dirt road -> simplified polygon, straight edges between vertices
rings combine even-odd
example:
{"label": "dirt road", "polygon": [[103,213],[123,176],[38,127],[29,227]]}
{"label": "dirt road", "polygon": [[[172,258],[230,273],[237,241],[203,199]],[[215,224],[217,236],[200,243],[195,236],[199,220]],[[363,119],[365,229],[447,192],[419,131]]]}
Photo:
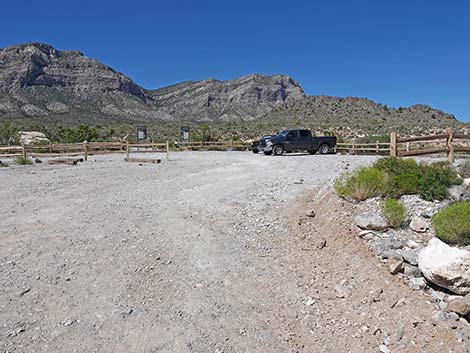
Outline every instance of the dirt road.
{"label": "dirt road", "polygon": [[[393,352],[463,352],[465,346],[457,340],[456,331],[430,323],[433,307],[422,294],[413,291],[391,276],[355,235],[349,220],[354,208],[331,195],[331,181],[341,172],[372,161],[373,157],[309,156],[268,157],[241,152],[184,152],[172,154],[170,162],[141,166],[123,162],[122,156],[98,156],[77,166],[16,166],[0,169],[0,352],[220,352],[377,352],[383,343]],[[338,299],[334,289],[344,279],[352,288],[351,296]],[[315,218],[304,216],[311,207],[315,210]]]}

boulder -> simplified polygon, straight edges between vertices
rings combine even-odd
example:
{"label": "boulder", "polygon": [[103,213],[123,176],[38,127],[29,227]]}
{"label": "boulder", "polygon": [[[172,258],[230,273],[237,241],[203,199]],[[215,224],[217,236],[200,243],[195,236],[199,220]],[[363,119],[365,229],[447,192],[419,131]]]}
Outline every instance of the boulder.
{"label": "boulder", "polygon": [[404,271],[404,269],[403,262],[399,260],[393,259],[392,259],[388,261],[389,272],[393,275],[397,274]]}
{"label": "boulder", "polygon": [[418,267],[416,266],[405,263],[404,266],[404,275],[408,277],[421,277],[421,272],[420,272]]}
{"label": "boulder", "polygon": [[412,265],[417,266],[418,264],[418,256],[417,252],[410,250],[402,250],[401,252],[402,258],[403,256],[404,261]]}
{"label": "boulder", "polygon": [[462,316],[467,316],[470,312],[470,297],[469,299],[467,295],[466,297],[457,298],[453,299],[447,303],[446,310],[452,312],[454,312]]}
{"label": "boulder", "polygon": [[409,280],[409,287],[415,290],[420,290],[426,288],[426,284],[427,286],[425,279],[422,277],[411,277]]}
{"label": "boulder", "polygon": [[44,133],[35,131],[22,131],[18,134],[20,134],[20,143],[23,144],[27,145],[45,143],[49,143],[49,139],[47,139]]}
{"label": "boulder", "polygon": [[418,233],[422,233],[426,232],[429,227],[427,221],[422,217],[421,217],[416,216],[412,218],[410,224],[410,228],[414,231]]}
{"label": "boulder", "polygon": [[355,220],[359,228],[366,230],[378,230],[378,231],[387,229],[388,227],[386,220],[379,214],[378,213],[369,211],[370,212],[365,212],[360,214],[356,216]]}
{"label": "boulder", "polygon": [[450,188],[449,189],[449,195],[450,199],[454,201],[469,200],[470,198],[470,190],[467,185],[455,185]]}
{"label": "boulder", "polygon": [[418,265],[420,270],[427,280],[439,286],[447,289],[459,295],[465,295],[470,293],[470,252],[449,246],[437,238],[433,238],[428,243],[427,247],[421,250],[418,256]]}
{"label": "boulder", "polygon": [[378,255],[384,258],[393,258],[401,260],[402,258],[401,253],[395,250],[404,248],[402,242],[397,239],[393,237],[387,237],[385,238],[380,238],[375,240],[371,245],[371,246],[375,251]]}

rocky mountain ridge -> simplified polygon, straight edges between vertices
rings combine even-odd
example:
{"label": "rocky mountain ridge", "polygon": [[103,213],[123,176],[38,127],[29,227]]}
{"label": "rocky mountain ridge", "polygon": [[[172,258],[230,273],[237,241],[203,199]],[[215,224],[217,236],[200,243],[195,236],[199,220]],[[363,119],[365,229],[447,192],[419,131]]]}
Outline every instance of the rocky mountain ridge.
{"label": "rocky mountain ridge", "polygon": [[56,125],[69,126],[81,124],[152,123],[231,123],[242,124],[271,123],[288,127],[294,123],[319,126],[326,125],[380,130],[380,127],[391,127],[406,128],[410,126],[446,126],[459,123],[453,116],[427,106],[417,105],[407,108],[392,109],[367,99],[351,97],[344,98],[323,96],[307,96],[299,83],[287,75],[272,75],[250,74],[237,79],[222,81],[211,79],[200,81],[187,81],[153,90],[143,88],[121,73],[77,51],[60,51],[48,45],[39,43],[28,43],[0,49],[0,122],[8,120],[31,122],[52,126]]}
{"label": "rocky mountain ridge", "polygon": [[212,121],[251,120],[286,102],[306,96],[299,84],[290,77],[282,75],[267,76],[256,74],[226,81],[208,80],[196,82],[186,82],[155,90],[146,90],[124,75],[95,60],[91,59],[76,51],[60,51],[48,45],[39,43],[33,43],[14,46],[0,50],[0,118],[32,118],[40,120],[68,118],[79,121],[84,120],[90,122],[141,121],[155,120],[170,121],[186,120],[193,121]]}

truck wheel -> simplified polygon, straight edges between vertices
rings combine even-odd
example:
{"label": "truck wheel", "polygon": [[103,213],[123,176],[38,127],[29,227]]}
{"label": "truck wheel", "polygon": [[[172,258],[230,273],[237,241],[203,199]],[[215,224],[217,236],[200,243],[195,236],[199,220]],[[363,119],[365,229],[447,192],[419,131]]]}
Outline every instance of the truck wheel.
{"label": "truck wheel", "polygon": [[253,149],[252,152],[256,154],[260,151],[257,149]]}
{"label": "truck wheel", "polygon": [[284,150],[283,151],[283,146],[281,145],[275,145],[273,148],[273,154],[277,156],[278,156],[282,155]]}
{"label": "truck wheel", "polygon": [[263,153],[266,155],[271,155],[272,153],[272,151],[264,151]]}
{"label": "truck wheel", "polygon": [[329,152],[329,148],[328,144],[321,144],[319,148],[320,155],[321,154],[327,154]]}

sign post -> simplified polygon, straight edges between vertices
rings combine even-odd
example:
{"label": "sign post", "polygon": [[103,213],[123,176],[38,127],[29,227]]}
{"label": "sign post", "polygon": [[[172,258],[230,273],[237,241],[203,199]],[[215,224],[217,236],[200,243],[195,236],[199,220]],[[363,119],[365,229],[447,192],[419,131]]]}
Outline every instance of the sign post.
{"label": "sign post", "polygon": [[138,125],[137,128],[137,140],[139,141],[146,140],[147,138],[147,129],[145,125]]}
{"label": "sign post", "polygon": [[180,127],[180,142],[189,142],[190,140],[190,128],[186,126],[185,127],[181,126],[183,127]]}

